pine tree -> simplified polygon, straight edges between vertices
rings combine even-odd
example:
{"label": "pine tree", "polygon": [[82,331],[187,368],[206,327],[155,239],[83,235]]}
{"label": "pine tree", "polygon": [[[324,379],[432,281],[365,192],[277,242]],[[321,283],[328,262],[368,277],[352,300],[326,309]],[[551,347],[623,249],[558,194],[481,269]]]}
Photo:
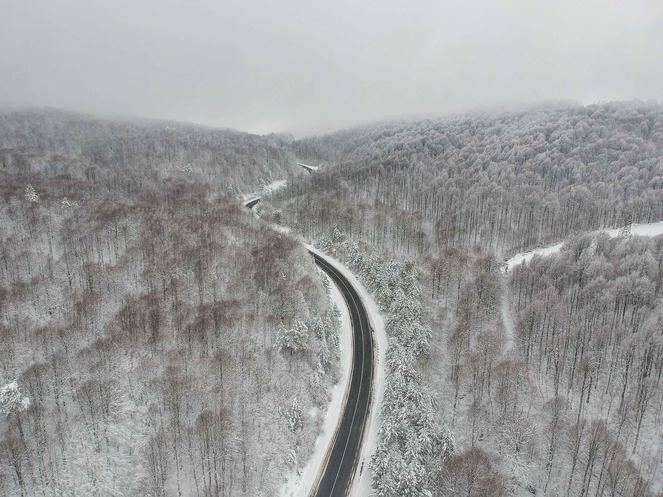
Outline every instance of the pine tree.
{"label": "pine tree", "polygon": [[32,203],[36,203],[39,202],[39,195],[31,184],[28,184],[25,189],[24,196],[27,201]]}
{"label": "pine tree", "polygon": [[276,343],[277,348],[282,352],[287,350],[291,355],[300,352],[308,350],[310,345],[308,330],[305,324],[300,321],[298,321],[291,327],[280,326],[278,332]]}
{"label": "pine tree", "polygon": [[16,381],[13,381],[0,388],[0,411],[8,417],[17,415],[28,409],[31,403],[29,398],[23,395],[20,390]]}

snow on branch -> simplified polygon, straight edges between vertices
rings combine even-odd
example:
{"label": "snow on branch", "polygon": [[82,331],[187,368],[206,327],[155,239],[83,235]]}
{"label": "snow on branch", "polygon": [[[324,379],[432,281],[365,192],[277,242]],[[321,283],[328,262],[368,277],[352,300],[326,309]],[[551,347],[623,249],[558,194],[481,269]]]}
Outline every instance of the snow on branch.
{"label": "snow on branch", "polygon": [[8,417],[16,415],[28,409],[30,405],[30,399],[22,394],[16,381],[13,381],[0,388],[0,411]]}

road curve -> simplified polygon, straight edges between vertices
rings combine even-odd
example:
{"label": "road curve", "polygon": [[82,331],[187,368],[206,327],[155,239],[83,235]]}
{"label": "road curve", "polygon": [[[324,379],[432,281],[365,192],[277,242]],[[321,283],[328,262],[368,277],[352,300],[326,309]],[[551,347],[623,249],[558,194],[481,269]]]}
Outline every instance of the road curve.
{"label": "road curve", "polygon": [[297,166],[298,165],[304,169],[309,173],[312,173],[318,171],[318,167],[314,166],[312,166],[299,162],[297,162]]}
{"label": "road curve", "polygon": [[261,197],[256,197],[244,203],[244,206],[250,209],[251,209],[256,206],[255,205],[261,201]]}
{"label": "road curve", "polygon": [[369,323],[367,312],[356,290],[344,275],[324,258],[311,251],[316,263],[332,280],[336,284],[346,303],[350,314],[353,332],[353,353],[350,383],[341,419],[339,423],[330,448],[316,484],[309,494],[312,497],[347,497],[357,469],[365,429],[369,415],[373,388],[374,368],[374,352],[373,333]]}
{"label": "road curve", "polygon": [[[316,263],[332,280],[343,296],[349,311],[353,331],[351,372],[350,381],[341,418],[336,428],[332,442],[313,488],[309,491],[309,497],[347,497],[352,487],[352,483],[357,471],[362,472],[364,468],[358,468],[364,433],[370,413],[375,367],[374,353],[375,349],[373,331],[370,326],[367,311],[358,293],[349,280],[323,256],[309,250]],[[262,199],[258,197],[244,203],[245,207],[251,209]]]}

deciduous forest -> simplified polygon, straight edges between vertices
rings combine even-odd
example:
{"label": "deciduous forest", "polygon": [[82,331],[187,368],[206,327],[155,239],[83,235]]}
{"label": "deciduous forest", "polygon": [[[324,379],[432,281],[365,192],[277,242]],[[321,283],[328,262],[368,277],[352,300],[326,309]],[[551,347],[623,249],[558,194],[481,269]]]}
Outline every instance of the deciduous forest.
{"label": "deciduous forest", "polygon": [[[602,228],[616,228],[663,220],[663,109],[655,104],[615,103],[585,106],[560,105],[501,113],[478,113],[440,119],[387,122],[293,142],[297,155],[324,168],[278,192],[261,209],[262,216],[294,227],[326,245],[360,273],[378,296],[407,284],[406,320],[389,327],[390,352],[380,451],[374,456],[375,484],[379,496],[478,496],[522,495],[575,496],[658,495],[662,488],[661,371],[663,364],[661,325],[662,238],[631,237],[627,228],[617,239],[591,233]],[[508,272],[502,262],[517,251],[566,240],[560,254],[537,258]],[[391,296],[379,299],[389,320],[396,309]],[[399,416],[392,416],[391,388],[398,391]],[[418,408],[408,408],[406,399],[413,399]]]}
{"label": "deciduous forest", "polygon": [[[329,387],[335,380],[338,357],[338,316],[328,294],[328,284],[300,243],[266,228],[226,192],[245,184],[256,184],[261,172],[251,165],[262,161],[270,140],[220,132],[188,130],[165,138],[171,131],[121,125],[83,121],[78,129],[75,118],[55,119],[49,112],[43,118],[4,116],[0,141],[4,142],[0,218],[0,378],[5,380],[0,400],[0,496],[68,496],[275,495],[285,472],[307,460],[320,427],[316,413],[326,407]],[[207,186],[202,179],[219,178],[229,171],[242,182]],[[228,156],[227,163],[200,143],[208,139]],[[176,168],[189,158],[193,172]],[[234,153],[242,154],[243,169],[231,159]],[[166,166],[162,161],[176,149],[179,153]],[[206,163],[214,155],[220,162]]]}
{"label": "deciduous forest", "polygon": [[[633,236],[631,225],[663,221],[663,107],[654,103],[621,102],[592,105],[557,104],[510,111],[477,112],[435,119],[392,120],[313,137],[263,136],[159,121],[109,120],[49,110],[9,111],[0,114],[0,235],[2,242],[0,269],[0,495],[49,496],[277,496],[286,475],[301,470],[310,456],[340,368],[339,313],[330,294],[330,284],[300,242],[305,241],[343,262],[369,290],[380,307],[388,337],[377,447],[369,463],[374,494],[380,497],[488,497],[538,495],[550,497],[655,497],[663,492],[663,236]],[[277,180],[287,180],[285,188],[265,192],[254,214],[241,207],[243,196]],[[509,267],[504,262],[516,253],[560,242],[562,248]],[[600,232],[606,228],[618,229],[618,237]],[[297,161],[317,167],[305,172]]]}

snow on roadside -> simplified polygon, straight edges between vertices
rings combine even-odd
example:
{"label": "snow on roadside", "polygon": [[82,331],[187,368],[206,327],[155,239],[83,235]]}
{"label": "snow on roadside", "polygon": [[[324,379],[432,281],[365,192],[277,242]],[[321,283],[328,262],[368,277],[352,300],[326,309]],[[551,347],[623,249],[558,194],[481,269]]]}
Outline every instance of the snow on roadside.
{"label": "snow on roadside", "polygon": [[[531,251],[518,253],[506,261],[503,271],[508,273],[514,267],[524,262],[529,262],[535,255],[546,256],[559,252],[564,242],[532,250]],[[637,224],[633,224],[631,228],[631,234],[634,236],[646,236],[651,237],[663,234],[663,221],[653,223]],[[598,230],[592,233],[606,233],[611,237],[615,237],[619,235],[621,228],[606,229]]]}
{"label": "snow on roadside", "polygon": [[370,415],[366,428],[359,461],[359,467],[354,479],[350,493],[350,497],[366,497],[372,494],[372,475],[370,469],[371,458],[376,449],[380,424],[380,407],[383,398],[386,374],[385,369],[386,361],[385,356],[388,344],[388,340],[385,330],[384,321],[378,305],[365,287],[349,269],[336,259],[325,254],[309,244],[305,247],[324,258],[344,275],[351,283],[359,295],[366,308],[370,324],[374,332],[375,355],[374,390],[371,400]]}
{"label": "snow on roadside", "polygon": [[315,442],[313,453],[305,466],[300,473],[289,475],[279,493],[280,497],[307,497],[316,481],[323,465],[342,415],[349,386],[352,356],[352,331],[350,315],[344,299],[336,284],[327,276],[330,286],[331,300],[340,312],[341,331],[339,336],[340,352],[340,380],[331,388],[331,401],[325,414],[321,432]]}
{"label": "snow on roadside", "polygon": [[297,165],[313,171],[317,171],[319,170],[319,166],[314,166],[306,164],[299,162],[297,162]]}
{"label": "snow on roadside", "polygon": [[[250,193],[241,194],[242,204],[246,208],[251,203],[257,200],[261,201],[263,196],[267,196],[283,188],[287,185],[287,180],[283,179],[281,180],[276,180],[261,187],[258,191]],[[289,228],[273,224],[270,226],[277,231],[284,233],[288,233],[290,232]],[[259,219],[259,217],[255,209],[252,209],[255,217]]]}
{"label": "snow on roadside", "polygon": [[244,199],[243,204],[246,208],[247,207],[249,206],[247,205],[256,200],[260,200],[261,198],[260,196],[256,196],[252,194],[248,196],[245,196],[245,201]]}
{"label": "snow on roadside", "polygon": [[[370,469],[371,458],[376,449],[380,424],[380,407],[383,397],[385,385],[385,358],[388,342],[383,319],[378,305],[368,291],[353,273],[338,260],[320,251],[306,241],[299,235],[292,234],[288,227],[270,223],[269,226],[276,231],[296,237],[309,250],[324,258],[348,279],[359,295],[366,308],[370,324],[374,332],[375,356],[374,389],[371,401],[370,414],[366,427],[359,462],[359,467],[351,488],[350,497],[366,497],[372,494],[372,475]],[[316,440],[313,454],[300,473],[289,475],[279,494],[280,497],[307,497],[320,472],[337,427],[340,422],[348,388],[352,356],[352,331],[349,313],[342,295],[334,283],[330,281],[331,294],[333,301],[341,313],[340,359],[341,377],[338,383],[331,390],[332,399],[324,418],[322,431]],[[258,194],[244,195],[244,205],[262,196]],[[281,188],[287,184],[286,180],[276,181]],[[306,166],[318,170],[316,166]]]}
{"label": "snow on roadside", "polygon": [[[352,361],[352,330],[350,314],[342,294],[330,277],[326,276],[330,284],[330,294],[332,301],[339,311],[341,327],[339,338],[340,355],[339,360],[340,374],[338,382],[330,389],[331,400],[324,415],[321,431],[314,444],[313,453],[302,470],[298,468],[286,477],[285,483],[280,488],[279,497],[308,497],[312,488],[318,479],[342,416],[346,398],[349,390]],[[269,227],[278,232],[292,236],[308,248],[310,248],[301,236],[292,234],[287,226],[269,223]],[[287,185],[287,180],[278,180],[266,186],[259,192],[272,192]],[[263,198],[261,193],[243,195],[245,206],[254,200]],[[252,209],[254,217],[260,218],[255,209]],[[319,415],[316,411],[308,414]]]}
{"label": "snow on roadside", "polygon": [[288,181],[285,179],[279,179],[281,180],[276,180],[269,183],[265,183],[257,190],[252,192],[246,193],[241,194],[242,202],[245,205],[253,200],[269,195],[287,186]]}

